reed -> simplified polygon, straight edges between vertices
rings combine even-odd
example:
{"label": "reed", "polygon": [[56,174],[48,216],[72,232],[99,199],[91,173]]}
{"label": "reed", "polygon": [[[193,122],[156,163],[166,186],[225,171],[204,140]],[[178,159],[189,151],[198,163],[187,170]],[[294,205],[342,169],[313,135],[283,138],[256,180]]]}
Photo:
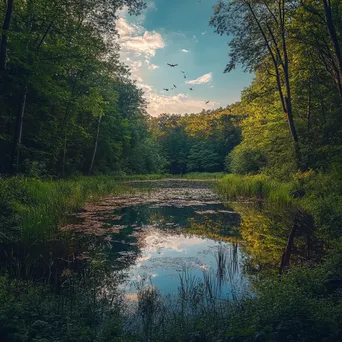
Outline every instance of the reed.
{"label": "reed", "polygon": [[281,183],[271,179],[265,175],[245,176],[239,176],[231,174],[226,176],[217,182],[216,188],[221,197],[226,200],[235,200],[240,198],[258,200],[264,199],[286,205],[291,203],[293,199],[291,192],[293,188],[293,184],[289,183]]}

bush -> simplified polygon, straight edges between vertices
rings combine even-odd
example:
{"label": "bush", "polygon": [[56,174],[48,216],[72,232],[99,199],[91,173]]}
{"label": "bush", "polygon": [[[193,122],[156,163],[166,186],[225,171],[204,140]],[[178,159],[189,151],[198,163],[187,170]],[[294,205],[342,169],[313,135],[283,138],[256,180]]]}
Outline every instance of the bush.
{"label": "bush", "polygon": [[236,174],[253,174],[257,173],[261,168],[265,167],[267,162],[266,157],[263,152],[257,149],[246,148],[240,145],[234,149],[226,158],[226,169],[230,172]]}

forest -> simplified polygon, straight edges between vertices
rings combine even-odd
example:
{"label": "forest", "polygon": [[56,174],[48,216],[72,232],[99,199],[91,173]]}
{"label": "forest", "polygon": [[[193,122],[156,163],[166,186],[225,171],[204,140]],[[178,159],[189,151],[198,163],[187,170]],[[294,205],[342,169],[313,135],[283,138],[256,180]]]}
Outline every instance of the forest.
{"label": "forest", "polygon": [[[152,117],[148,112],[144,92],[132,78],[130,69],[120,58],[119,34],[114,23],[119,19],[118,11],[125,7],[132,16],[140,14],[147,7],[143,0],[5,0],[0,3],[0,251],[0,338],[5,341],[335,341],[342,340],[342,248],[342,1],[335,0],[218,0],[212,11],[209,25],[218,35],[227,36],[227,65],[222,65],[222,72],[229,73],[239,67],[254,75],[252,83],[242,91],[240,101],[220,108],[187,114],[167,113]],[[226,305],[225,309],[209,304],[196,316],[187,316],[183,311],[158,322],[146,313],[162,304],[149,291],[145,300],[146,309],[141,331],[127,331],[117,302],[113,299],[97,299],[95,290],[105,263],[90,263],[86,272],[64,279],[66,272],[60,264],[73,247],[61,237],[60,228],[68,223],[65,215],[81,211],[85,204],[105,197],[129,193],[127,180],[180,179],[215,178],[215,190],[241,217],[241,234],[249,260],[248,268],[254,276],[260,270],[255,295]],[[57,250],[58,260],[39,259],[48,243]],[[243,205],[244,201],[264,202],[265,213]],[[218,237],[214,225],[199,228],[201,234]],[[286,223],[290,228],[284,232],[278,227]],[[97,235],[91,248],[99,248]],[[33,250],[42,252],[35,259]]]}

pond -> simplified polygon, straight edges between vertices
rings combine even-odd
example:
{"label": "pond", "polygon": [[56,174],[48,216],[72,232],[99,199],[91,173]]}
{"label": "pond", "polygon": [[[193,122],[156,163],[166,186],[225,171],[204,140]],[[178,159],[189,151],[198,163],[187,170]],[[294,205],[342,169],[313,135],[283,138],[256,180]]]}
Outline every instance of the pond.
{"label": "pond", "polygon": [[212,189],[212,185],[202,182],[171,181],[162,182],[144,182],[130,183],[136,191],[121,197],[104,199],[99,203],[89,205],[73,218],[73,222],[62,230],[67,231],[71,230],[88,238],[88,241],[94,241],[94,236],[100,241],[105,242],[105,259],[116,282],[120,273],[119,290],[130,300],[136,300],[138,291],[149,286],[156,288],[162,295],[177,294],[181,291],[188,291],[190,287],[199,287],[212,297],[226,299],[243,295],[249,289],[249,281],[244,268],[246,256],[239,242],[240,215],[222,203]]}
{"label": "pond", "polygon": [[61,230],[65,232],[71,232],[72,240],[73,260],[67,267],[73,268],[72,272],[80,274],[92,264],[97,268],[105,266],[104,271],[98,272],[96,277],[98,288],[110,298],[112,292],[118,293],[128,302],[136,302],[140,293],[152,288],[165,297],[169,295],[177,296],[197,292],[205,299],[212,298],[220,300],[235,299],[247,295],[253,295],[259,276],[283,271],[281,264],[290,233],[294,227],[298,227],[285,267],[303,262],[314,261],[319,257],[320,249],[316,241],[310,238],[312,226],[310,217],[297,208],[258,201],[238,201],[227,204],[222,202],[214,191],[212,183],[196,181],[169,181],[129,182],[130,191],[123,196],[105,198],[98,202],[86,205],[83,210],[72,217],[69,224]]}

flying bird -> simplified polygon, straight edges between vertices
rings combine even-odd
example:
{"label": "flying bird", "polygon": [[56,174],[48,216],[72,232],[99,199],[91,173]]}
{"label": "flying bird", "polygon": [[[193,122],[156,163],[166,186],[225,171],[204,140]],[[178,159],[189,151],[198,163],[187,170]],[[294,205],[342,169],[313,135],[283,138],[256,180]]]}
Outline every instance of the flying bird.
{"label": "flying bird", "polygon": [[182,71],[180,71],[184,74],[186,72]]}
{"label": "flying bird", "polygon": [[171,66],[169,67],[175,67],[179,65],[177,64],[173,64],[167,63],[167,65]]}
{"label": "flying bird", "polygon": [[163,90],[168,91],[170,90],[166,88],[162,88],[164,89]]}
{"label": "flying bird", "polygon": [[173,85],[175,89],[176,87],[177,89],[176,85]]}
{"label": "flying bird", "polygon": [[193,89],[194,88],[190,88],[188,89],[192,91]]}
{"label": "flying bird", "polygon": [[184,79],[186,79],[186,75],[184,75]]}
{"label": "flying bird", "polygon": [[207,104],[211,101],[209,100],[210,101],[206,101],[205,104]]}

